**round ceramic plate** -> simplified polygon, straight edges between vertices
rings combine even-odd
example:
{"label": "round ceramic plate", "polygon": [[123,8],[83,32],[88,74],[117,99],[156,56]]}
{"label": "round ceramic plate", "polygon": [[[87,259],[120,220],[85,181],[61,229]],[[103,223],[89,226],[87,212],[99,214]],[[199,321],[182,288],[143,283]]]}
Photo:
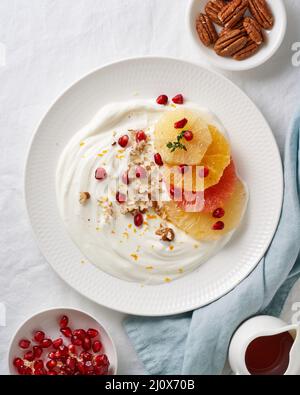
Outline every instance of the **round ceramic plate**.
{"label": "round ceramic plate", "polygon": [[[27,161],[25,187],[27,207],[32,226],[42,253],[54,269],[68,284],[87,297],[100,304],[119,311],[139,315],[169,315],[187,311],[203,306],[219,298],[234,288],[253,270],[264,254],[272,239],[277,226],[281,211],[283,192],[283,178],[281,161],[278,149],[270,128],[260,112],[247,96],[230,81],[219,75],[193,64],[173,59],[161,58],[141,58],[122,61],[104,67],[90,74],[75,84],[56,101],[41,123],[33,139]],[[56,201],[55,180],[55,173],[58,160],[63,149],[74,134],[90,121],[102,106],[108,103],[136,98],[155,98],[162,93],[168,93],[171,97],[180,92],[184,94],[188,99],[212,110],[221,120],[230,135],[235,160],[241,177],[248,183],[250,198],[246,216],[241,227],[227,246],[193,273],[171,283],[158,286],[145,286],[120,280],[103,272],[87,261],[69,236],[60,217]]]}

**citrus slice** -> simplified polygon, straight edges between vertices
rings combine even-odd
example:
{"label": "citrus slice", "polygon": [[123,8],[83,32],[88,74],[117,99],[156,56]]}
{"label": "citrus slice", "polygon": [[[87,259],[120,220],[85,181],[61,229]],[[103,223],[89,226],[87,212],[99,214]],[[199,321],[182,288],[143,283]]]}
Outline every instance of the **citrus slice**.
{"label": "citrus slice", "polygon": [[207,151],[200,165],[209,170],[208,176],[204,180],[205,189],[217,184],[220,180],[222,176],[224,171],[230,163],[231,159],[231,150],[230,145],[225,136],[213,125],[209,125],[209,130],[211,134],[212,138],[212,142]]}
{"label": "citrus slice", "polygon": [[[230,146],[224,135],[220,133],[216,127],[209,125],[208,127],[211,134],[212,142],[208,148],[199,166],[182,166],[184,165],[177,166],[165,165],[162,170],[166,184],[175,186],[177,188],[181,188],[186,191],[202,191],[218,183],[223,175],[224,170],[230,163]],[[205,170],[207,174],[205,178],[203,175]]]}
{"label": "citrus slice", "polygon": [[209,188],[204,191],[198,191],[194,193],[185,190],[184,193],[178,194],[177,204],[184,210],[190,212],[198,212],[202,211],[206,212],[211,213],[216,209],[223,206],[226,201],[231,197],[234,191],[235,185],[237,181],[237,177],[234,163],[235,162],[231,161],[224,171],[224,172],[218,184],[213,186]]}
{"label": "citrus slice", "polygon": [[[155,128],[154,137],[155,149],[161,156],[166,164],[177,165],[183,164],[192,165],[196,165],[200,164],[203,157],[211,143],[212,139],[207,123],[201,118],[201,114],[194,110],[183,108],[166,112],[157,123]],[[172,153],[172,148],[168,147],[168,145],[178,143],[178,137],[185,131],[192,132],[192,140],[189,136],[188,140],[183,137],[179,140],[181,147],[177,147]],[[187,120],[182,128],[176,128],[175,124],[183,120]]]}
{"label": "citrus slice", "polygon": [[[235,184],[234,190],[232,195],[223,206],[219,208],[218,215],[217,217],[214,217],[212,213],[200,212],[184,212],[174,201],[166,202],[164,205],[164,211],[169,222],[193,238],[200,241],[209,241],[216,240],[238,227],[244,213],[247,200],[247,194],[243,183],[238,179]],[[222,218],[219,214],[222,210]]]}
{"label": "citrus slice", "polygon": [[235,185],[238,180],[237,178],[235,166],[233,161],[231,161],[229,166],[225,169],[223,175],[220,180],[218,184],[211,187],[205,190],[204,195],[204,211],[208,212],[212,212],[216,209],[224,204],[232,195],[234,193]]}

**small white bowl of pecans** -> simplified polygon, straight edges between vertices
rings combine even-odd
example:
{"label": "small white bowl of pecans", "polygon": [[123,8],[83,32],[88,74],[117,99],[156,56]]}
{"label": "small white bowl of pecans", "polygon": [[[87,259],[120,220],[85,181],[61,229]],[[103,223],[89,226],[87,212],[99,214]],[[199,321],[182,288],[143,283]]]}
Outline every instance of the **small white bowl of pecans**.
{"label": "small white bowl of pecans", "polygon": [[263,64],[272,57],[279,48],[284,38],[287,25],[287,17],[285,7],[283,0],[191,0],[188,12],[188,25],[192,35],[193,39],[198,47],[200,53],[206,57],[213,65],[222,69],[234,71],[247,70],[251,69]]}

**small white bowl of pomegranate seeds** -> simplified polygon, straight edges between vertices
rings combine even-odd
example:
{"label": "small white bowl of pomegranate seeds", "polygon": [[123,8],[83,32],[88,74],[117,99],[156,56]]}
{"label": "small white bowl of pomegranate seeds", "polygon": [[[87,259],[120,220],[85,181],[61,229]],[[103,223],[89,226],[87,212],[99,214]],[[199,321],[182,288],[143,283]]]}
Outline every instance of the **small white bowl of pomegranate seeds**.
{"label": "small white bowl of pomegranate seeds", "polygon": [[97,320],[88,314],[71,308],[55,308],[36,314],[24,323],[19,329],[12,340],[9,351],[9,368],[12,375],[81,375],[117,375],[117,355],[114,343],[107,331]]}

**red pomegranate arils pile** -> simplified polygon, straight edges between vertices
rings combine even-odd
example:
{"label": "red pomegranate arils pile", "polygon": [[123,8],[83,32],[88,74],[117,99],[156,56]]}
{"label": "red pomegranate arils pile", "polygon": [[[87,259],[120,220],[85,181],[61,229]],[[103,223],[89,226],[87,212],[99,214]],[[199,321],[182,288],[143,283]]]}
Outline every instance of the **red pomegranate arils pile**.
{"label": "red pomegranate arils pile", "polygon": [[[72,330],[69,326],[69,319],[66,315],[60,319],[59,328],[64,338],[57,338],[53,340],[46,337],[45,333],[41,331],[35,331],[32,341],[36,344],[30,350],[31,341],[27,339],[20,340],[19,345],[20,349],[24,351],[23,357],[17,357],[13,360],[13,364],[17,372],[21,375],[48,375],[52,376],[61,375],[108,375],[110,363],[107,356],[103,352],[103,347],[100,338],[100,332],[92,327],[87,330],[79,329]],[[43,361],[41,358],[43,353],[45,353]]]}

